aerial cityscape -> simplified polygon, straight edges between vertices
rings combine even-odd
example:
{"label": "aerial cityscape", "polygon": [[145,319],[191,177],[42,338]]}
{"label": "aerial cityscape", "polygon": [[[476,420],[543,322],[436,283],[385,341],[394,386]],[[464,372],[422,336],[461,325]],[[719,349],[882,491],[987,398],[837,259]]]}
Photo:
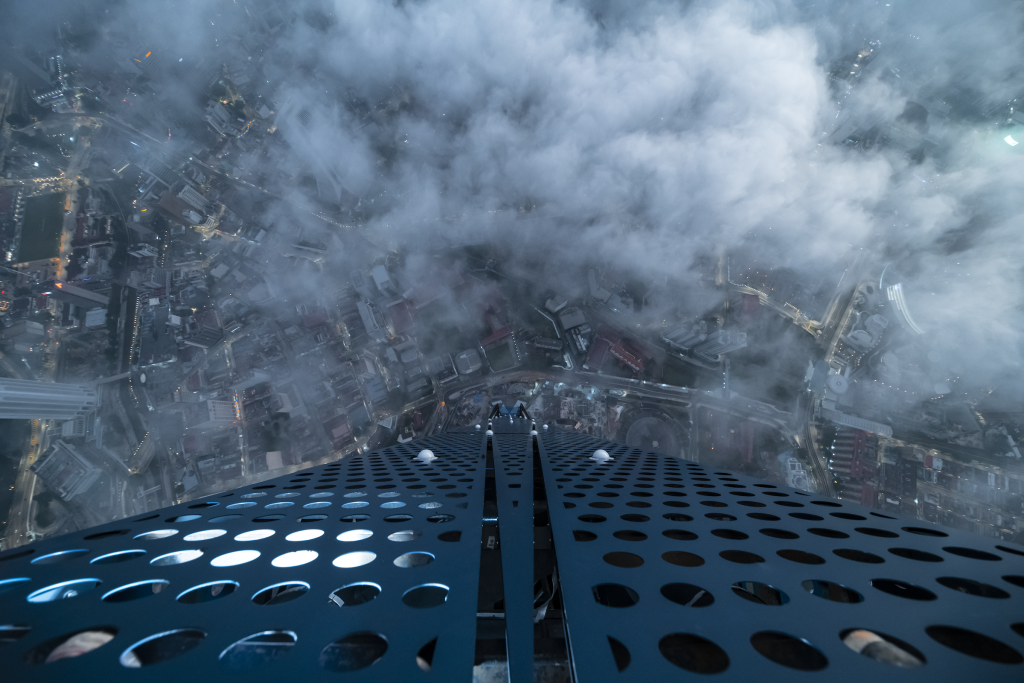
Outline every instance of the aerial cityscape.
{"label": "aerial cityscape", "polygon": [[548,425],[1008,542],[1024,540],[1024,242],[1020,238],[1024,147],[1022,8],[1015,3],[731,2],[721,4],[506,1],[486,4],[240,0],[139,2],[10,3],[0,29],[0,449],[0,550],[16,547],[453,429],[482,424],[499,402]]}

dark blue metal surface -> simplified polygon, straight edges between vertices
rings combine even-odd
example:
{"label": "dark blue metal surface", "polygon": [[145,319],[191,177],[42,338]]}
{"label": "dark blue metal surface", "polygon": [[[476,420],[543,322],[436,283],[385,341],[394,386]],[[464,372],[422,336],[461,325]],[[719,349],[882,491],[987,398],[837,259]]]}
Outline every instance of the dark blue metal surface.
{"label": "dark blue metal surface", "polygon": [[[0,585],[0,625],[28,625],[32,630],[19,640],[0,644],[4,681],[135,680],[159,681],[208,680],[350,680],[355,681],[470,680],[473,661],[484,470],[484,435],[445,434],[410,445],[400,445],[219,495],[16,549],[0,555],[0,580],[28,578],[27,582]],[[120,665],[119,657],[141,639],[173,629],[197,629],[207,634],[196,648],[138,671]],[[231,671],[217,657],[232,644],[256,633],[280,630],[295,632],[298,642],[280,658],[243,671]],[[323,670],[319,662],[325,647],[336,640],[363,631],[385,638],[387,651],[373,665],[343,674]],[[117,630],[112,641],[78,658],[33,665],[22,664],[26,654],[52,638],[105,625]],[[98,588],[71,598],[36,605],[25,600],[32,591],[61,582],[87,578],[102,580]],[[222,580],[238,582],[235,592],[199,605],[178,603],[176,596],[196,585]],[[303,596],[283,604],[257,605],[250,598],[260,590],[280,582],[305,582],[310,588]],[[331,591],[360,581],[378,584],[381,594],[365,604],[341,607],[329,601]],[[133,601],[110,603],[101,599],[108,591],[135,582],[156,579],[170,582],[165,590]],[[404,592],[431,582],[449,587],[447,601],[437,607],[415,608],[403,603]],[[149,562],[165,553],[200,548],[203,556],[183,564],[155,567]],[[309,564],[287,568],[272,566],[274,558],[298,550],[314,550],[319,556]],[[251,549],[261,553],[254,561],[229,567],[211,566],[211,560],[229,552]],[[362,567],[338,568],[331,561],[352,551],[373,552],[376,558]],[[125,549],[141,549],[145,554],[117,564],[89,564],[98,556]],[[435,559],[424,566],[396,567],[395,559],[412,552],[432,554]],[[87,552],[53,564],[31,563],[50,553],[78,548]],[[262,529],[275,531],[272,537],[246,542],[233,540],[239,533]],[[417,654],[436,637],[435,647],[427,673],[417,663]],[[323,529],[323,536],[303,542],[286,541],[289,533]],[[224,536],[195,542],[185,540],[191,533],[223,528]],[[139,534],[164,528],[177,533],[158,540],[135,540]],[[373,533],[360,541],[338,541],[339,534],[362,529]],[[430,448],[439,458],[427,466],[415,460],[420,448]],[[190,521],[166,521],[182,515],[199,515]],[[282,515],[273,521],[256,521],[265,515]],[[110,531],[125,532],[99,538],[87,538]],[[323,520],[307,520],[313,515],[327,515]],[[231,509],[238,502],[255,505]]]}
{"label": "dark blue metal surface", "polygon": [[528,421],[500,416],[492,421],[493,434],[492,439],[502,558],[502,571],[505,599],[506,642],[510,681],[514,683],[533,681],[534,639],[534,606],[533,453],[533,439]]}
{"label": "dark blue metal surface", "polygon": [[[812,495],[659,454],[645,453],[614,443],[553,429],[541,430],[540,447],[560,574],[573,669],[578,680],[674,680],[689,672],[666,659],[665,651],[694,670],[724,668],[715,678],[726,680],[796,680],[813,676],[829,681],[1023,680],[1024,667],[963,654],[928,637],[927,628],[946,624],[987,636],[1011,648],[1010,660],[1024,650],[1024,587],[1002,577],[1024,574],[1024,548]],[[839,636],[848,629],[870,629],[898,638],[924,654],[926,664],[912,669],[886,665],[850,650]],[[823,657],[797,652],[796,664],[825,667],[815,673],[782,666],[756,651],[751,638],[762,632],[778,632],[807,642]],[[759,582],[785,593],[785,605],[763,605],[736,595],[730,587],[737,582]],[[806,580],[835,582],[864,596],[857,604],[834,602],[809,592],[801,584]],[[662,587],[683,582],[713,595],[712,605],[679,604],[665,597]],[[593,588],[612,583],[635,591],[636,605],[620,607],[598,604]],[[926,589],[935,599],[917,600],[886,593],[871,585],[877,579],[898,580]],[[940,577],[962,577],[994,587],[1004,598],[981,597],[943,586]],[[629,664],[619,673],[608,637],[619,641],[629,653]],[[845,549],[873,554],[877,563],[854,561],[835,554]],[[605,466],[589,459],[597,448],[605,449],[614,459]],[[962,637],[952,643],[979,654],[983,650]]]}
{"label": "dark blue metal surface", "polygon": [[[469,681],[474,659],[488,439],[484,429],[451,433],[347,459],[216,496],[0,553],[0,648],[4,681],[125,680],[236,680]],[[540,430],[536,440],[561,583],[547,620],[564,616],[571,670],[578,681],[673,680],[708,672],[723,680],[933,681],[938,680],[1020,681],[1024,673],[1024,548],[771,485],[739,475],[553,428]],[[496,417],[492,444],[503,570],[508,655],[514,680],[528,679],[534,647],[533,446],[528,419]],[[841,636],[854,629],[872,630],[908,645],[925,661],[914,669],[887,665],[849,649]],[[190,629],[202,635],[195,646],[137,672],[121,664],[124,654],[146,638],[176,629]],[[113,640],[78,658],[33,664],[69,635],[89,629],[114,633]],[[38,590],[85,578],[102,582],[91,590],[50,602],[27,601]],[[252,597],[285,581],[308,585],[308,591],[283,604],[257,604]],[[407,591],[431,584],[448,587],[447,600],[432,607],[410,606]],[[191,604],[175,599],[190,589],[212,582],[231,582],[212,600]],[[228,553],[248,549],[261,553],[252,561],[225,568],[210,563]],[[317,558],[295,567],[274,566],[293,551],[315,551]],[[372,562],[345,568],[332,563],[350,552],[374,553]],[[180,564],[153,563],[159,556],[197,549],[203,554]],[[91,563],[102,555],[137,549],[120,564]],[[324,659],[361,668],[342,673],[324,668]],[[235,540],[239,533],[274,530],[261,540]],[[323,529],[317,538],[286,540],[292,533]],[[267,661],[242,672],[229,668],[261,657]],[[429,464],[415,459],[423,447],[439,457]],[[223,535],[194,540],[192,533],[223,529]],[[604,463],[590,459],[599,447],[613,457]],[[339,534],[359,530],[362,540],[339,540]],[[161,529],[175,532],[162,538],[139,537]]]}

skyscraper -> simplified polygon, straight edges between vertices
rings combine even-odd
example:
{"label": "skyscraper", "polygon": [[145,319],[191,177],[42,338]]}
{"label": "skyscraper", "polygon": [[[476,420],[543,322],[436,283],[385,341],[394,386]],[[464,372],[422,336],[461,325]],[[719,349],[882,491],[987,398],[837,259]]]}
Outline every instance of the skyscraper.
{"label": "skyscraper", "polygon": [[97,391],[79,385],[46,383],[35,381],[0,378],[0,419],[42,419],[71,420],[86,414],[97,408]]}
{"label": "skyscraper", "polygon": [[745,333],[732,330],[720,330],[710,335],[707,339],[697,344],[694,349],[698,355],[717,362],[719,355],[745,347],[747,343],[747,337]]}
{"label": "skyscraper", "polygon": [[504,416],[487,425],[400,445],[0,553],[0,639],[4,640],[5,681],[134,680],[145,666],[148,680],[461,681],[507,666],[511,682],[530,681],[539,667],[553,680],[680,680],[689,673],[719,674],[716,680],[950,680],[1019,681],[1024,661],[1024,548],[758,481],[680,459]]}

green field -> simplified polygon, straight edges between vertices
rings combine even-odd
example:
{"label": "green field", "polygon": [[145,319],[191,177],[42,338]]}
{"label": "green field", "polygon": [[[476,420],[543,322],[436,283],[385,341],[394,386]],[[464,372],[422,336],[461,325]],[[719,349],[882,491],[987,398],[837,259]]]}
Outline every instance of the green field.
{"label": "green field", "polygon": [[59,257],[62,231],[63,231],[65,194],[48,194],[27,198],[20,245],[16,259],[18,263]]}

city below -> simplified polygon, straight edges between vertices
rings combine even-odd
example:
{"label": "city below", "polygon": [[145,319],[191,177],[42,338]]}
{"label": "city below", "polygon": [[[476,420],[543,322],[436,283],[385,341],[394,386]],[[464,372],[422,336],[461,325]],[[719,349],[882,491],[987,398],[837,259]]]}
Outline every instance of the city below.
{"label": "city below", "polygon": [[[324,110],[290,95],[266,64],[286,19],[276,3],[238,0],[231,21],[245,21],[245,32],[218,34],[216,59],[151,46],[148,32],[120,32],[62,21],[37,42],[0,44],[0,349],[2,550],[252,484],[416,438],[486,423],[495,406],[524,407],[538,424],[585,434],[977,534],[1019,544],[1024,536],[1024,410],[1019,377],[986,387],[974,385],[915,315],[914,285],[895,260],[861,247],[839,250],[840,267],[812,275],[762,253],[757,242],[710,244],[680,265],[686,277],[638,269],[605,256],[533,268],[514,239],[487,239],[491,233],[515,233],[536,209],[528,198],[487,213],[414,218],[394,236],[368,228],[400,200],[383,179],[401,155],[418,105],[406,86],[392,85],[378,101],[337,88],[343,125],[372,139],[378,166],[342,172],[319,156],[313,129],[327,125]],[[923,150],[937,157],[950,142],[935,131],[968,124],[999,142],[1024,122],[1008,100],[962,100],[904,76],[899,86],[924,93],[889,120],[865,121],[841,109],[823,144],[911,156]],[[871,36],[821,76],[840,100],[896,66]],[[175,105],[185,92],[200,104]]]}

